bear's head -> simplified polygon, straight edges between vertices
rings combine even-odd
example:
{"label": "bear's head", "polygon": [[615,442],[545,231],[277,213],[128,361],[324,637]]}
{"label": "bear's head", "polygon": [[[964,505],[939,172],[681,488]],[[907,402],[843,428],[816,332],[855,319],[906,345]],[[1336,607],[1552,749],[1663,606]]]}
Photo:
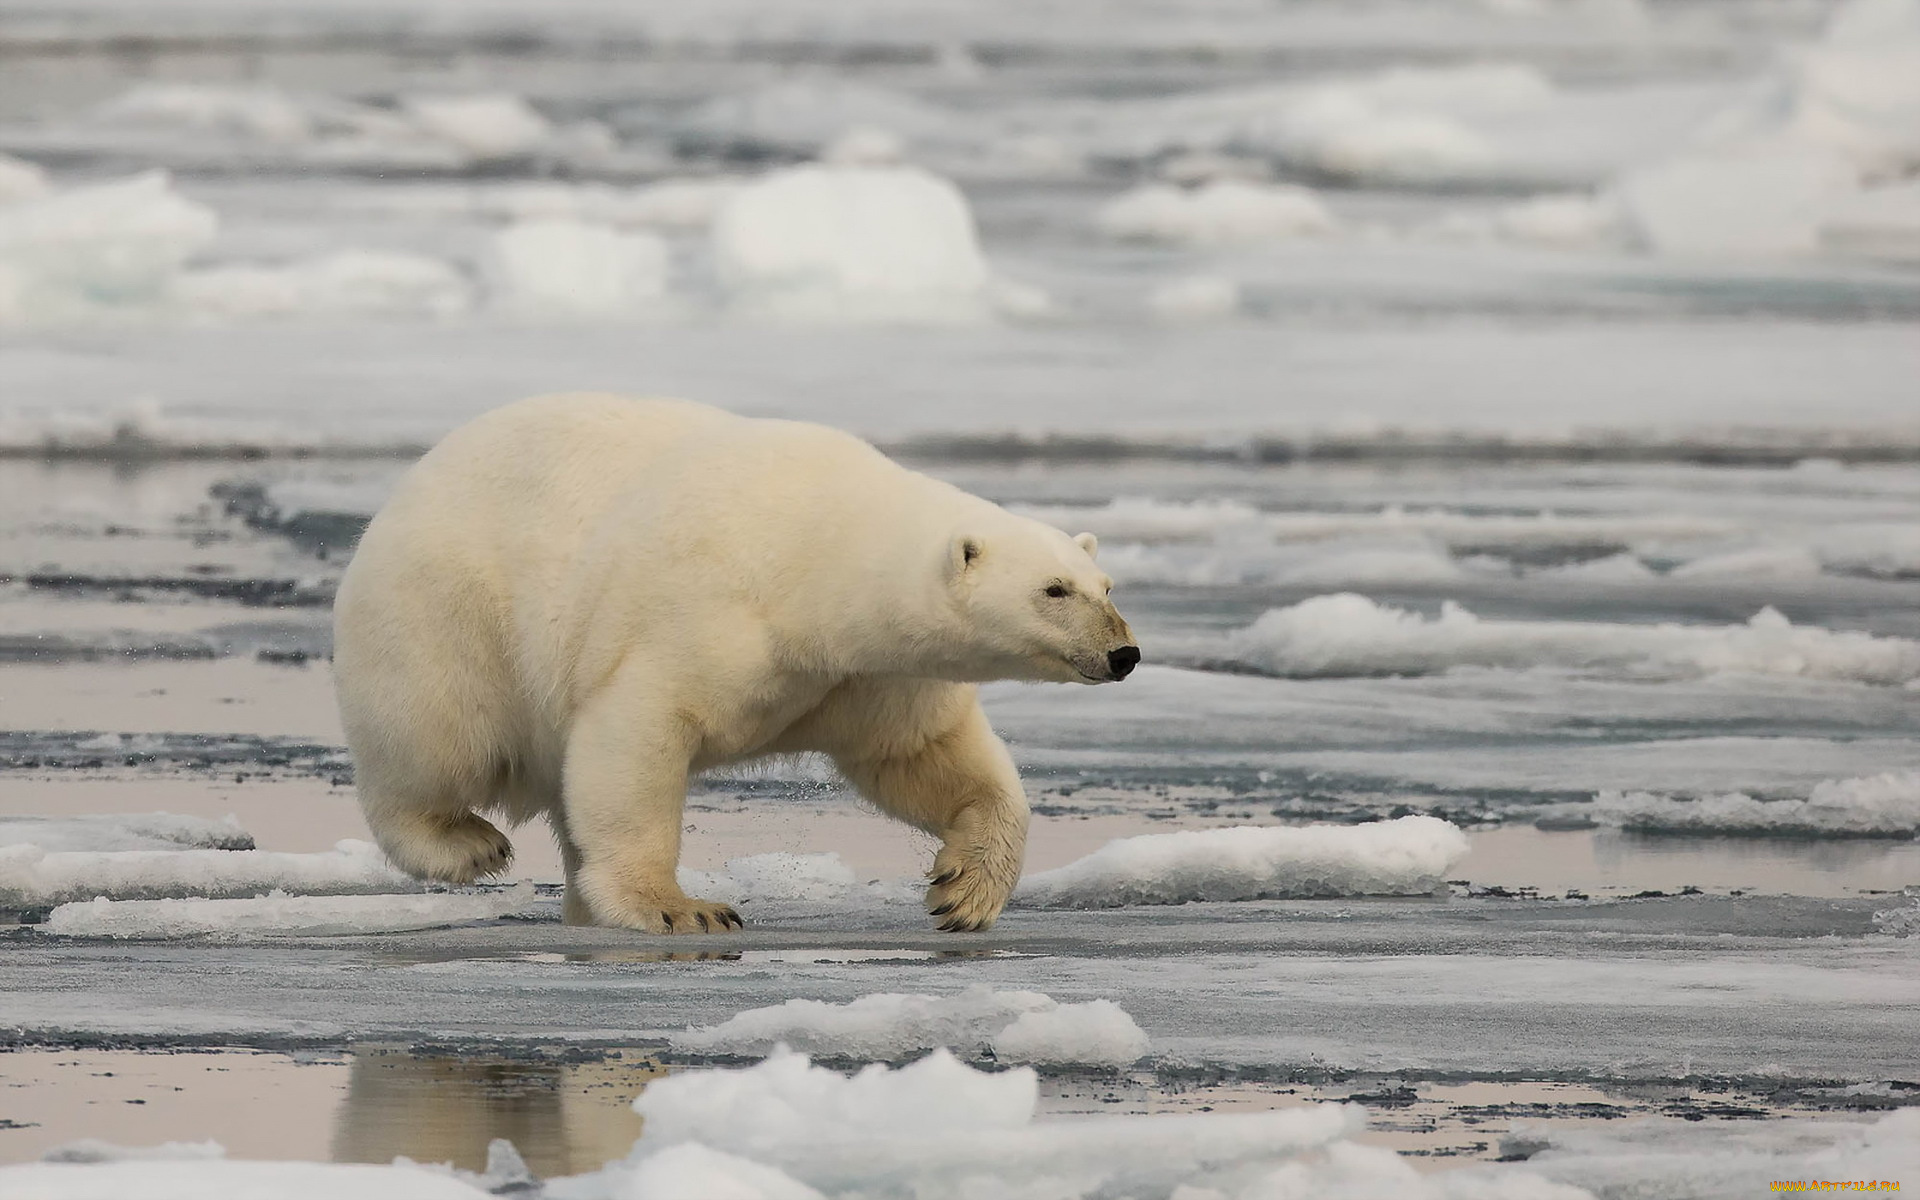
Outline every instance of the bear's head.
{"label": "bear's head", "polygon": [[993,659],[992,677],[1040,681],[1103,683],[1124,679],[1142,658],[1134,635],[1111,601],[1112,580],[1094,562],[1098,542],[1090,532],[1073,537],[1035,521],[1013,517],[988,529],[955,532],[950,542],[947,567],[948,584],[960,608],[970,650]]}

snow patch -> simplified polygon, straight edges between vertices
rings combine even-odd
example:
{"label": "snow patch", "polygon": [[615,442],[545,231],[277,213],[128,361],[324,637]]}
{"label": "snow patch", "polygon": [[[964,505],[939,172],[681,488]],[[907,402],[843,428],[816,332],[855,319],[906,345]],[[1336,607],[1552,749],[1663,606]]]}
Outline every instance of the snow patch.
{"label": "snow patch", "polygon": [[224,898],[252,896],[276,889],[315,895],[332,895],[419,891],[419,883],[393,868],[373,843],[348,839],[325,853],[290,853],[255,850],[161,850],[49,852],[35,845],[0,846],[0,907],[27,908],[61,904],[103,896],[113,899]]}
{"label": "snow patch", "polygon": [[104,897],[57,906],[39,932],[61,936],[145,940],[193,937],[228,939],[255,936],[339,936],[387,933],[434,928],[474,921],[494,920],[528,910],[536,898],[530,884],[506,891],[475,894],[386,894],[338,896],[289,895],[281,890],[249,899],[110,900]]}
{"label": "snow patch", "polygon": [[1250,243],[1326,233],[1335,228],[1333,218],[1309,190],[1293,186],[1260,184],[1228,179],[1215,181],[1191,190],[1163,184],[1145,185],[1114,199],[1099,211],[1095,223],[1109,237],[1202,246]]}
{"label": "snow patch", "polygon": [[1435,618],[1380,604],[1355,593],[1317,596],[1285,608],[1269,610],[1248,627],[1218,639],[1175,649],[1178,656],[1204,666],[1220,666],[1294,678],[1433,674],[1461,667],[1517,669],[1550,668],[1616,672],[1653,678],[1739,672],[1894,685],[1920,679],[1920,644],[1908,639],[1793,625],[1772,607],[1763,609],[1742,626],[1694,626],[1482,619],[1449,600]]}
{"label": "snow patch", "polygon": [[161,850],[197,848],[235,851],[254,850],[255,842],[233,815],[218,819],[155,812],[144,814],[113,814],[64,816],[0,815],[0,847],[27,843],[49,852]]}
{"label": "snow patch", "polygon": [[150,1146],[125,1146],[94,1138],[83,1138],[53,1147],[42,1154],[41,1161],[52,1163],[99,1163],[137,1161],[199,1161],[225,1158],[226,1150],[220,1143],[210,1140],[195,1143],[167,1142]]}
{"label": "snow patch", "polygon": [[671,257],[666,242],[652,233],[628,232],[571,219],[549,218],[522,222],[492,235],[486,269],[497,304],[522,311],[561,314],[618,314],[658,303],[667,293]]}
{"label": "snow patch", "polygon": [[439,97],[415,96],[404,99],[404,109],[420,129],[455,146],[478,160],[506,158],[535,151],[555,132],[552,124],[521,98],[510,93]]}
{"label": "snow patch", "polygon": [[1015,893],[1014,903],[1030,908],[1103,908],[1129,905],[1368,895],[1417,895],[1432,892],[1468,850],[1468,837],[1452,824],[1429,816],[1415,815],[1376,823],[1349,826],[1241,827],[1139,836],[1117,840],[1066,866],[1026,877]]}
{"label": "snow patch", "polygon": [[1147,1054],[1148,1040],[1131,1017],[1108,1000],[1064,1005],[1039,992],[1001,992],[977,985],[951,997],[887,993],[869,995],[841,1005],[803,999],[743,1012],[718,1025],[694,1028],[672,1038],[675,1049],[706,1053],[759,1054],[781,1045],[812,1055],[875,1060],[896,1060],[932,1049],[947,1048],[973,1058],[989,1052],[1001,1062],[1126,1066]]}
{"label": "snow patch", "polygon": [[1920,836],[1920,772],[1893,772],[1874,776],[1821,781],[1805,799],[1764,800],[1737,793],[1690,798],[1641,792],[1602,792],[1596,797],[1591,814],[1602,823],[1640,832],[1674,834],[1808,837]]}
{"label": "snow patch", "polygon": [[719,279],[741,308],[775,315],[890,320],[947,320],[976,318],[984,314],[988,274],[967,203],[953,183],[915,167],[847,167],[811,165],[776,172],[734,193],[720,209],[713,223],[713,246]]}

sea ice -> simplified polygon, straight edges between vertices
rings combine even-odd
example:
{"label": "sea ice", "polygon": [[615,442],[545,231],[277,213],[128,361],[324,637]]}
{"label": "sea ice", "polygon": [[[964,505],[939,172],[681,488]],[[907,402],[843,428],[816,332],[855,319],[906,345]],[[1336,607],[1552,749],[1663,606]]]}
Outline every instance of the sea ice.
{"label": "sea ice", "polygon": [[789,316],[951,320],[977,317],[984,312],[988,272],[965,199],[953,183],[915,167],[840,167],[809,165],[773,173],[735,193],[721,208],[712,225],[717,275],[738,304],[749,310]]}
{"label": "sea ice", "polygon": [[687,1030],[671,1039],[676,1049],[705,1053],[762,1054],[781,1044],[812,1056],[890,1061],[942,1047],[972,1058],[989,1052],[1000,1062],[1127,1066],[1148,1053],[1148,1039],[1128,1014],[1109,1001],[1062,1004],[1039,992],[996,992],[981,984],[949,997],[879,992],[842,1005],[802,999],[742,1012],[720,1024]]}
{"label": "sea ice", "polygon": [[379,1200],[489,1200],[490,1194],[441,1172],[419,1166],[222,1160],[202,1161],[160,1161],[143,1160],[94,1164],[37,1163],[0,1167],[0,1194],[11,1200],[202,1200],[215,1196],[225,1200]]}
{"label": "sea ice", "polygon": [[168,1142],[150,1146],[130,1146],[111,1143],[95,1138],[83,1138],[53,1147],[41,1155],[41,1161],[56,1163],[99,1163],[133,1161],[191,1161],[225,1158],[225,1149],[220,1143],[210,1140],[192,1143]]}
{"label": "sea ice", "polygon": [[307,107],[279,88],[185,83],[149,83],[136,86],[97,107],[93,119],[106,125],[141,126],[213,131],[288,143],[304,141],[316,134],[315,123]]}
{"label": "sea ice", "polygon": [[1233,316],[1240,311],[1242,302],[1240,286],[1228,277],[1209,275],[1196,275],[1178,278],[1156,287],[1149,295],[1148,306],[1155,315],[1170,321],[1199,321],[1220,319]]}
{"label": "sea ice", "polygon": [[159,850],[197,848],[236,851],[255,849],[255,841],[232,815],[219,819],[156,812],[143,814],[112,814],[64,816],[0,815],[0,847],[27,843],[49,852]]}
{"label": "sea ice", "polygon": [[191,313],[227,318],[269,316],[386,315],[451,316],[471,308],[474,290],[466,277],[449,263],[429,256],[399,251],[344,250],[281,264],[227,264],[182,272],[173,282],[169,296]]}
{"label": "sea ice", "polygon": [[1468,838],[1455,826],[1431,816],[1413,815],[1387,821],[1350,826],[1252,827],[1183,831],[1118,839],[1065,866],[1026,877],[1015,893],[1014,904],[1035,908],[1093,908],[1214,901],[1368,895],[1418,895],[1433,891],[1468,850]]}
{"label": "sea ice", "polygon": [[[18,310],[69,312],[95,306],[157,299],[184,263],[212,240],[218,224],[214,212],[177,194],[165,172],[155,171],[124,180],[72,189],[0,208],[0,294],[11,289]],[[4,296],[0,296],[0,316],[5,314]]]}
{"label": "sea ice", "polygon": [[[1038,1080],[1029,1068],[993,1073],[973,1070],[943,1050],[897,1069],[874,1064],[849,1077],[813,1066],[801,1055],[780,1051],[750,1069],[684,1071],[652,1082],[633,1105],[648,1122],[630,1157],[597,1173],[549,1182],[547,1200],[588,1200],[639,1195],[636,1177],[663,1195],[682,1194],[670,1168],[678,1166],[697,1179],[741,1179],[741,1159],[781,1173],[753,1176],[767,1197],[808,1194],[788,1189],[788,1180],[830,1195],[857,1194],[875,1200],[942,1195],[1078,1198],[1105,1194],[1166,1195],[1177,1185],[1239,1178],[1342,1140],[1363,1126],[1360,1108],[1328,1105],[1266,1113],[1100,1117],[1034,1122]],[[674,1148],[692,1145],[719,1153],[666,1157]]]}
{"label": "sea ice", "polygon": [[1767,145],[1705,153],[1633,170],[1617,182],[1614,191],[1630,232],[1645,248],[1663,254],[1799,254],[1819,249],[1821,225],[1830,211],[1859,186],[1858,169],[1841,154],[1819,147]]}
{"label": "sea ice", "polygon": [[1144,185],[1109,202],[1097,213],[1097,227],[1109,237],[1205,246],[1267,241],[1331,232],[1334,220],[1312,192],[1298,186],[1261,184],[1234,180],[1217,180],[1190,190],[1164,184]]}
{"label": "sea ice", "polygon": [[551,123],[519,97],[508,93],[458,96],[411,96],[404,101],[405,111],[421,129],[458,147],[476,159],[489,160],[533,152],[555,132]]}
{"label": "sea ice", "polygon": [[671,129],[677,140],[711,150],[731,149],[813,156],[850,131],[861,129],[878,130],[911,141],[938,136],[951,127],[948,115],[904,93],[868,85],[827,79],[785,81],[753,92],[720,97],[700,105],[676,121]]}
{"label": "sea ice", "polygon": [[0,846],[0,908],[34,908],[105,896],[111,899],[220,898],[249,897],[277,889],[303,894],[330,895],[417,891],[419,883],[391,867],[374,844],[348,839],[325,853],[290,853],[255,850],[161,850],[48,852],[35,845]]}
{"label": "sea ice", "polygon": [[205,936],[220,939],[256,936],[332,936],[374,934],[436,928],[473,921],[493,920],[524,911],[535,902],[530,884],[507,891],[470,894],[289,895],[280,891],[245,899],[110,900],[104,897],[59,905],[37,930],[49,935],[140,940]]}
{"label": "sea ice", "polygon": [[36,164],[0,153],[0,206],[38,198],[46,194],[49,188],[46,171]]}
{"label": "sea ice", "polygon": [[1451,601],[1433,618],[1378,603],[1354,593],[1317,596],[1290,607],[1269,610],[1249,626],[1213,643],[1193,642],[1176,650],[1178,656],[1203,665],[1224,665],[1287,677],[1430,674],[1460,667],[1549,668],[1623,672],[1654,677],[1742,672],[1893,685],[1920,678],[1920,644],[1907,639],[1794,625],[1771,607],[1736,626],[1634,625],[1619,623],[1482,619]]}
{"label": "sea ice", "polygon": [[1873,776],[1822,781],[1803,799],[1764,800],[1737,793],[1687,798],[1641,792],[1601,792],[1594,801],[1591,814],[1600,822],[1642,832],[1678,834],[1819,837],[1879,836],[1910,837],[1920,835],[1920,772],[1891,772]]}
{"label": "sea ice", "polygon": [[557,314],[619,314],[659,302],[667,293],[670,261],[667,243],[654,233],[620,230],[563,217],[523,221],[493,235],[486,270],[497,304],[516,310]]}

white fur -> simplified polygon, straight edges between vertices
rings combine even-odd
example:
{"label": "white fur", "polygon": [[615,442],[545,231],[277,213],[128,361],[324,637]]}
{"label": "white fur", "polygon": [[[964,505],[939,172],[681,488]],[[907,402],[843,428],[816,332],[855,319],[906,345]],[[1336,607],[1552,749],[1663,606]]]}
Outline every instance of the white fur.
{"label": "white fur", "polygon": [[690,773],[768,754],[821,751],[882,810],[941,837],[927,902],[946,929],[981,929],[993,922],[1019,875],[1029,811],[1012,760],[983,717],[972,682],[1000,678],[1093,682],[1115,678],[1107,655],[1134,639],[1109,600],[1090,534],[1076,539],[895,464],[855,437],[815,425],[743,418],[692,403],[575,394],[527,400],[486,415],[453,433],[409,471],[363,538],[337,596],[335,656],[339,700],[368,822],[384,850],[407,871],[460,883],[505,867],[512,847],[476,810],[550,819],[566,857],[566,919],[679,933],[737,924],[730,908],[686,897],[675,882],[685,789]]}

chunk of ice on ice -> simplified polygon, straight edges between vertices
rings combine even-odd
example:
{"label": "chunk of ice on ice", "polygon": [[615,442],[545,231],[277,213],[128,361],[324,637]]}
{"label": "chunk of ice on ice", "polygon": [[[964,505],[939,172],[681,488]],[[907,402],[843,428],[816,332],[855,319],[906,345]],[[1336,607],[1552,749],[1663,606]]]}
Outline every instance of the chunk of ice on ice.
{"label": "chunk of ice on ice", "polygon": [[256,936],[334,936],[399,932],[496,919],[528,910],[536,900],[530,884],[505,891],[474,894],[381,894],[334,896],[290,895],[278,891],[247,899],[177,899],[113,901],[103,897],[59,905],[36,930],[49,935],[137,940],[200,937],[223,939]]}
{"label": "chunk of ice on ice", "polygon": [[1920,836],[1920,771],[1821,781],[1805,799],[1760,799],[1738,793],[1687,798],[1643,792],[1601,792],[1594,801],[1591,814],[1601,823],[1648,833],[1803,837]]}
{"label": "chunk of ice on ice", "polygon": [[1116,198],[1100,210],[1095,221],[1102,233],[1115,238],[1195,245],[1219,245],[1276,240],[1325,233],[1335,228],[1333,218],[1310,190],[1290,185],[1273,185],[1221,179],[1191,190],[1163,184],[1145,185]]}
{"label": "chunk of ice on ice", "polygon": [[657,303],[667,293],[670,264],[668,245],[657,235],[562,218],[523,221],[493,235],[485,266],[497,305],[523,311],[562,314],[619,314]]}
{"label": "chunk of ice on ice", "polygon": [[156,812],[143,814],[96,814],[65,816],[0,815],[0,845],[30,844],[51,852],[189,849],[254,850],[255,842],[232,815],[219,819]]}
{"label": "chunk of ice on ice", "polygon": [[841,1005],[801,999],[743,1012],[720,1024],[688,1030],[672,1038],[676,1049],[709,1053],[751,1054],[784,1045],[809,1054],[844,1058],[894,1060],[935,1048],[948,1048],[973,1057],[990,1051],[1003,1062],[1125,1066],[1146,1055],[1149,1041],[1129,1015],[1108,1000],[1064,1005],[1039,992],[1001,992],[978,984],[950,997],[880,992]]}
{"label": "chunk of ice on ice", "polygon": [[1015,892],[1014,904],[1035,908],[1093,908],[1214,901],[1370,895],[1418,895],[1433,891],[1469,848],[1466,835],[1450,823],[1430,816],[1413,815],[1370,824],[1252,827],[1183,831],[1118,839],[1087,856],[1059,868],[1028,876]]}
{"label": "chunk of ice on ice", "polygon": [[165,171],[154,171],[127,179],[54,193],[0,208],[0,273],[10,277],[12,288],[20,300],[61,308],[156,299],[187,260],[212,240],[218,224],[213,211],[178,194]]}
{"label": "chunk of ice on ice", "polygon": [[419,883],[392,867],[374,844],[350,839],[341,841],[332,852],[310,853],[207,849],[49,852],[35,845],[0,846],[0,907],[29,908],[106,896],[111,899],[214,898],[248,897],[279,889],[298,894],[333,895],[419,891]]}

